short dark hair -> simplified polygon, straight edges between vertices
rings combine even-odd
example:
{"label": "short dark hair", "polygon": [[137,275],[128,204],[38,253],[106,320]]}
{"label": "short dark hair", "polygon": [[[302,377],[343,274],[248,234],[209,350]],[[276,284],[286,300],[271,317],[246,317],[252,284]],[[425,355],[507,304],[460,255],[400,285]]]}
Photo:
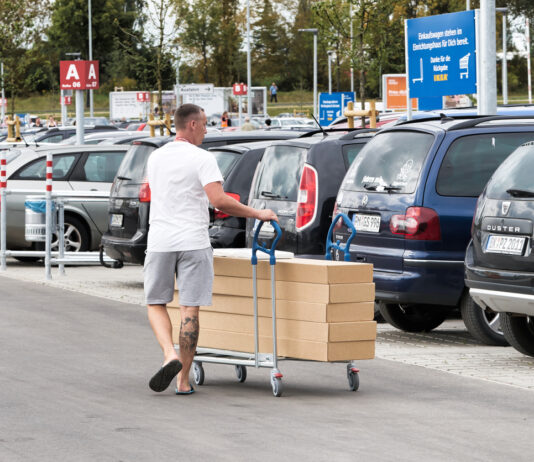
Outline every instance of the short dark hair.
{"label": "short dark hair", "polygon": [[193,115],[195,116],[205,111],[199,106],[191,103],[187,103],[182,105],[175,111],[174,120],[176,129],[183,129],[186,127],[187,123]]}

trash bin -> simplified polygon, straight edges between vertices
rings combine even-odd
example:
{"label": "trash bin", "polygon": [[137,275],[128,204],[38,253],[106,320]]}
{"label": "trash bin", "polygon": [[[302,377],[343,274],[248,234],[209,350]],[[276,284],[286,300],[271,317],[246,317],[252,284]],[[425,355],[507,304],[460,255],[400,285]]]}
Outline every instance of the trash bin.
{"label": "trash bin", "polygon": [[[32,242],[42,242],[46,241],[46,201],[44,197],[40,196],[27,196],[27,200],[25,202],[25,240]],[[52,232],[54,233],[56,229],[56,225],[57,221],[56,216],[56,210],[55,203],[52,201]]]}

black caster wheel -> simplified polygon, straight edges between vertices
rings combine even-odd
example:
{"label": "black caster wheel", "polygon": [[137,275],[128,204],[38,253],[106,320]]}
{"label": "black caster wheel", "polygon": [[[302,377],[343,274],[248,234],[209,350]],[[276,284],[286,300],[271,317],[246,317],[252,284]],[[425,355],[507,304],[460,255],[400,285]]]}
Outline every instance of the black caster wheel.
{"label": "black caster wheel", "polygon": [[193,369],[194,383],[199,386],[203,385],[205,377],[204,369],[201,362],[199,362],[195,361],[194,363],[193,361]]}
{"label": "black caster wheel", "polygon": [[347,369],[347,376],[350,390],[353,391],[357,391],[359,387],[359,370],[354,367],[348,364]]}
{"label": "black caster wheel", "polygon": [[235,370],[238,381],[241,383],[245,382],[245,381],[247,377],[247,371],[245,366],[239,365],[235,365]]}

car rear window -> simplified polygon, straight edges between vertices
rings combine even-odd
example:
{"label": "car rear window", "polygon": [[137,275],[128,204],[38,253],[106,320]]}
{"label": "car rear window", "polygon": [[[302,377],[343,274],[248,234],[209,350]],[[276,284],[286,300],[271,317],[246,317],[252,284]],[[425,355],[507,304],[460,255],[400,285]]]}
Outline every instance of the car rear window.
{"label": "car rear window", "polygon": [[142,183],[146,175],[145,170],[147,161],[150,155],[156,148],[155,146],[140,144],[133,144],[127,152],[117,172],[117,176],[123,177],[128,179],[134,183]]}
{"label": "car rear window", "polygon": [[356,143],[358,144],[354,144],[343,146],[343,155],[345,162],[346,166],[349,167],[353,162],[356,157],[363,148],[366,145],[363,143]]}
{"label": "car rear window", "polygon": [[437,193],[443,196],[478,197],[481,193],[491,176],[499,165],[519,146],[527,141],[534,139],[534,133],[492,133],[464,136],[454,141],[449,148],[440,167],[436,185]]}
{"label": "car rear window", "polygon": [[278,200],[297,201],[298,188],[303,165],[307,153],[307,149],[293,146],[272,146],[266,149],[258,174],[254,196],[256,198]]}
{"label": "car rear window", "polygon": [[240,157],[240,153],[229,151],[210,151],[215,157],[220,171],[223,176],[225,180]]}
{"label": "car rear window", "polygon": [[534,143],[530,143],[520,147],[509,156],[498,168],[489,182],[487,188],[487,196],[492,199],[508,199],[513,196],[507,191],[514,190],[522,191],[526,194],[525,198],[529,196],[528,191],[534,193],[534,183],[532,179],[532,172],[534,172]]}
{"label": "car rear window", "polygon": [[344,189],[356,191],[370,191],[400,193],[414,193],[423,163],[434,140],[434,136],[427,133],[408,131],[395,131],[378,134],[365,145],[348,171],[343,184]]}

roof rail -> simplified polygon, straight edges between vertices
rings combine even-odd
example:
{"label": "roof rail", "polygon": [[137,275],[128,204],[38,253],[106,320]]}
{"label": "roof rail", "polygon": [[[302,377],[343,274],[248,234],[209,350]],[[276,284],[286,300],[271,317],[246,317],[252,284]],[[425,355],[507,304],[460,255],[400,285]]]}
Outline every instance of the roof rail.
{"label": "roof rail", "polygon": [[480,124],[487,122],[493,121],[518,120],[531,120],[534,124],[534,116],[522,115],[494,115],[490,116],[480,116],[476,119],[472,120],[468,120],[458,123],[448,129],[451,130],[457,130],[475,127]]}
{"label": "roof rail", "polygon": [[358,128],[354,129],[344,128],[323,128],[325,129],[317,130],[313,130],[305,133],[297,137],[300,138],[305,138],[313,136],[317,134],[327,132],[327,133],[344,132],[350,131],[359,130]]}
{"label": "roof rail", "polygon": [[[397,121],[395,125],[397,126],[400,125],[410,124],[419,122],[423,122],[440,120],[444,120],[441,113],[434,115],[430,116],[421,118],[416,118],[409,120],[405,120]],[[455,114],[453,115],[446,115],[446,118],[450,120],[463,119],[479,119],[487,116],[483,116],[474,114],[470,115]]]}
{"label": "roof rail", "polygon": [[355,128],[357,129],[352,129],[350,132],[345,135],[342,136],[338,139],[343,140],[349,140],[354,139],[359,136],[364,134],[368,134],[375,133],[381,130],[379,129],[381,128]]}

